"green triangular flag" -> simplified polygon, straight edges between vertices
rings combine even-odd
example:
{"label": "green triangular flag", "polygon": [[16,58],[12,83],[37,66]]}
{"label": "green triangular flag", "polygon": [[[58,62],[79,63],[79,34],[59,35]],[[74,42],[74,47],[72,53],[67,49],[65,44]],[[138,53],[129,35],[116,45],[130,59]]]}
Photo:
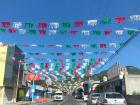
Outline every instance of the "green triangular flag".
{"label": "green triangular flag", "polygon": [[130,35],[134,35],[136,32],[137,31],[129,30],[128,31],[129,36]]}
{"label": "green triangular flag", "polygon": [[70,28],[71,24],[70,22],[63,22],[62,25],[63,28]]}
{"label": "green triangular flag", "polygon": [[43,63],[41,63],[40,66],[43,70],[45,68],[45,64]]}
{"label": "green triangular flag", "polygon": [[51,55],[55,55],[55,53],[51,52],[52,53],[48,53]]}
{"label": "green triangular flag", "polygon": [[40,47],[45,47],[45,45],[37,45]]}
{"label": "green triangular flag", "polygon": [[70,45],[66,45],[66,48],[70,48],[72,46]]}
{"label": "green triangular flag", "polygon": [[97,51],[92,53],[97,54],[100,52]]}
{"label": "green triangular flag", "polygon": [[75,67],[76,65],[76,63],[72,63],[71,66],[71,67]]}
{"label": "green triangular flag", "polygon": [[35,53],[30,52],[27,54],[32,55]]}
{"label": "green triangular flag", "polygon": [[73,59],[70,61],[75,62],[76,62],[76,59]]}
{"label": "green triangular flag", "polygon": [[61,30],[57,33],[62,34],[67,34],[67,30]]}
{"label": "green triangular flag", "polygon": [[95,35],[99,36],[101,33],[101,31],[99,30],[93,30],[92,34]]}
{"label": "green triangular flag", "polygon": [[52,59],[53,62],[57,62],[57,59]]}
{"label": "green triangular flag", "polygon": [[110,19],[112,18],[105,18],[100,22],[103,24],[110,24],[112,20]]}
{"label": "green triangular flag", "polygon": [[96,60],[91,58],[90,61],[92,62]]}
{"label": "green triangular flag", "polygon": [[29,30],[28,33],[32,35],[35,35],[36,34],[36,30]]}
{"label": "green triangular flag", "polygon": [[24,46],[21,44],[17,44],[17,46]]}
{"label": "green triangular flag", "polygon": [[97,48],[97,45],[95,44],[91,44],[92,49],[93,48]]}
{"label": "green triangular flag", "polygon": [[70,54],[73,56],[77,55],[76,54],[75,52]]}
{"label": "green triangular flag", "polygon": [[123,47],[125,44],[126,43],[119,43],[121,44],[119,45]]}
{"label": "green triangular flag", "polygon": [[6,32],[6,29],[0,28],[0,32]]}
{"label": "green triangular flag", "polygon": [[29,68],[29,64],[27,62],[25,65],[25,70],[28,70]]}
{"label": "green triangular flag", "polygon": [[33,28],[35,25],[32,23],[25,23],[25,28]]}

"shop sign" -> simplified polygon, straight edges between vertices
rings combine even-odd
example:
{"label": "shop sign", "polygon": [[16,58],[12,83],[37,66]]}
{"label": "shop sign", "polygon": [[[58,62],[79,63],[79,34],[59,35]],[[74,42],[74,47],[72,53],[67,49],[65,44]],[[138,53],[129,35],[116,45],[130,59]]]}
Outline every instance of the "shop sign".
{"label": "shop sign", "polygon": [[36,84],[36,89],[39,90],[40,90],[44,91],[44,87],[37,85]]}
{"label": "shop sign", "polygon": [[38,74],[28,74],[27,79],[28,80],[40,80],[40,75]]}

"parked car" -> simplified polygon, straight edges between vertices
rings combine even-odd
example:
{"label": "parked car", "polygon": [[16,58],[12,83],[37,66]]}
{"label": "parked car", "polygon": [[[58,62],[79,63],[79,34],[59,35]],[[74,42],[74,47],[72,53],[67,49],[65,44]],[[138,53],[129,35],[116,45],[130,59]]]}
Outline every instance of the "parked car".
{"label": "parked car", "polygon": [[54,101],[62,101],[63,99],[63,92],[61,91],[56,91],[54,95]]}
{"label": "parked car", "polygon": [[100,93],[90,93],[89,97],[88,95],[87,105],[96,105],[97,103],[98,98],[100,97]]}
{"label": "parked car", "polygon": [[102,93],[98,99],[97,104],[98,105],[127,105],[126,101],[124,97],[124,96],[119,93],[115,92],[105,92],[103,93]]}
{"label": "parked car", "polygon": [[76,98],[78,99],[82,99],[83,98],[83,94],[82,93],[78,93]]}

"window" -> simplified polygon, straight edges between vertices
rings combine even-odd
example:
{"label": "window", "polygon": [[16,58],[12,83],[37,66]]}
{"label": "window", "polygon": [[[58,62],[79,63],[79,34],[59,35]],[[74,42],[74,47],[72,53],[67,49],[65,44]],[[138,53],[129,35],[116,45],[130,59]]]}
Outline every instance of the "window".
{"label": "window", "polygon": [[116,94],[112,93],[113,94],[106,94],[106,98],[122,98],[124,97],[120,94]]}

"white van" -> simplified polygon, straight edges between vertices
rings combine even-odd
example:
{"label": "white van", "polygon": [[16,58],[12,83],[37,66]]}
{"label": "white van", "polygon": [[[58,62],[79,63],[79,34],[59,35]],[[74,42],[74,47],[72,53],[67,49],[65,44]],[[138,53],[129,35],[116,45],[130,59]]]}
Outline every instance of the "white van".
{"label": "white van", "polygon": [[56,91],[54,95],[54,101],[62,101],[63,99],[63,92],[61,91]]}

